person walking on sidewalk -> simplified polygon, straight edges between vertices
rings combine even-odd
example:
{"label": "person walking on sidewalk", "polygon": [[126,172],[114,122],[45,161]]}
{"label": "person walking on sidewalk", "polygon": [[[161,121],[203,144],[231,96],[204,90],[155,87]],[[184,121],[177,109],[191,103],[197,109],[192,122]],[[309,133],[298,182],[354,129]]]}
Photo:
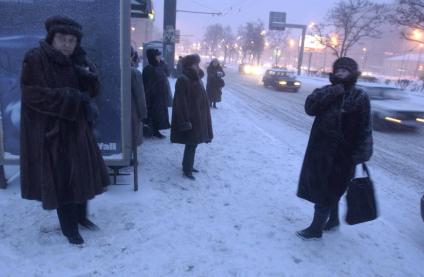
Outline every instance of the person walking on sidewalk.
{"label": "person walking on sidewalk", "polygon": [[24,59],[21,78],[22,98],[21,123],[21,151],[20,160],[21,182],[21,192],[24,199],[41,201],[44,209],[56,209],[62,231],[71,244],[82,244],[84,241],[78,230],[78,224],[91,230],[95,230],[99,228],[87,218],[87,201],[102,193],[109,182],[108,172],[92,130],[96,111],[90,100],[98,94],[98,76],[94,65],[86,59],[84,50],[80,47],[82,36],[82,26],[68,17],[57,16],[47,19],[45,26],[48,33],[46,39],[40,42],[40,46],[27,52]]}
{"label": "person walking on sidewalk", "polygon": [[152,130],[153,136],[162,139],[166,137],[159,131],[170,128],[168,108],[169,90],[170,87],[167,74],[164,69],[164,67],[161,63],[161,52],[156,49],[148,49],[146,53],[149,64],[144,68],[142,74],[146,97],[146,102],[148,110],[148,122]]}
{"label": "person walking on sidewalk", "polygon": [[195,180],[192,172],[199,172],[193,167],[197,145],[203,143],[210,143],[213,138],[212,124],[208,97],[202,81],[204,74],[199,65],[201,61],[199,55],[187,55],[182,60],[182,75],[179,76],[175,86],[175,94],[173,104],[171,131],[171,142],[185,145],[184,157],[182,162],[184,176],[190,179]]}
{"label": "person walking on sidewalk", "polygon": [[225,85],[223,78],[225,75],[225,73],[222,68],[217,59],[213,59],[207,69],[207,83],[206,90],[208,94],[210,103],[210,106],[216,109],[217,108],[216,104],[217,102],[221,102],[222,94],[222,89]]}
{"label": "person walking on sidewalk", "polygon": [[352,58],[342,57],[335,61],[330,79],[331,85],[317,89],[306,98],[305,110],[308,115],[315,117],[301,172],[297,193],[298,197],[305,199],[315,204],[315,210],[313,220],[309,227],[298,232],[297,235],[304,239],[312,239],[321,238],[323,231],[331,230],[339,226],[338,207],[339,200],[346,190],[349,182],[354,176],[355,166],[371,159],[373,149],[372,126],[370,116],[370,101],[368,95],[362,90],[355,86],[357,79],[360,75],[357,64]]}

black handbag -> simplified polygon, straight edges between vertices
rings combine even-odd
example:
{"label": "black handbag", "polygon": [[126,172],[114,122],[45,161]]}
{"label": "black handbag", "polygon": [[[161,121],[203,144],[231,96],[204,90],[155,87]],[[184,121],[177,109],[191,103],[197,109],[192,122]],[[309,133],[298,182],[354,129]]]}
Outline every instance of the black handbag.
{"label": "black handbag", "polygon": [[366,174],[366,177],[356,178],[352,179],[348,187],[346,199],[347,201],[347,212],[345,220],[347,224],[352,225],[374,220],[378,217],[377,204],[375,196],[374,187],[372,180],[371,181],[369,170],[366,164],[362,164],[363,169]]}

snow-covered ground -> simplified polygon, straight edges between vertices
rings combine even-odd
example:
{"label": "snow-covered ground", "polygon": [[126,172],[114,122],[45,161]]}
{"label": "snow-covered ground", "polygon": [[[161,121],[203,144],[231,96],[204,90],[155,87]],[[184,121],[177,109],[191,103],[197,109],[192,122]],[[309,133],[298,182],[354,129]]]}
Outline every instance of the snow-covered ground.
{"label": "snow-covered ground", "polygon": [[[298,177],[308,137],[304,131],[268,113],[258,111],[257,107],[241,96],[240,91],[245,87],[228,85],[224,92],[224,102],[212,111],[215,136],[213,143],[199,146],[195,165],[200,171],[195,182],[183,178],[181,168],[183,146],[170,144],[168,140],[147,140],[140,149],[140,191],[135,193],[130,186],[111,186],[107,192],[90,202],[90,216],[102,229],[98,232],[80,231],[87,242],[83,248],[70,246],[60,232],[56,213],[43,211],[38,203],[20,199],[19,179],[15,179],[6,191],[0,191],[0,276],[244,276],[424,276],[424,224],[419,217],[419,200],[424,190],[408,184],[401,172],[396,177],[377,164],[370,164],[376,185],[381,215],[376,221],[356,226],[342,225],[339,231],[324,235],[321,241],[304,242],[295,236],[295,232],[309,224],[313,210],[312,205],[295,197]],[[15,173],[17,168],[7,168],[9,175]],[[130,178],[121,178],[119,182],[131,182]],[[341,214],[344,215],[344,200],[341,204]]]}

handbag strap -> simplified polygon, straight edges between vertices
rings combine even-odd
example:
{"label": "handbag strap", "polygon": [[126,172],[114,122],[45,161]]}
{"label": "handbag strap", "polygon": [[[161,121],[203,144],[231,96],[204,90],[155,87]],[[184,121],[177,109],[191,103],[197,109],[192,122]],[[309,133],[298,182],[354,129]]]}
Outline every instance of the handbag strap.
{"label": "handbag strap", "polygon": [[367,165],[365,164],[367,163],[362,163],[362,167],[364,172],[366,173],[367,177],[370,177],[370,172]]}

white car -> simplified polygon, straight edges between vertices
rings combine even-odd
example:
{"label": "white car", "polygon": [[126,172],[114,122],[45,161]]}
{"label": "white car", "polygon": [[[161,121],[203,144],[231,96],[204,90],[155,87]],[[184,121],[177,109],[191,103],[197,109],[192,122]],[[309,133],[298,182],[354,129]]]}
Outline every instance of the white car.
{"label": "white car", "polygon": [[390,129],[408,129],[413,130],[424,127],[424,97],[417,97],[408,96],[404,90],[394,87],[387,86],[380,84],[358,84],[359,87],[365,90],[370,97],[373,123],[373,128],[378,131],[384,131]]}

